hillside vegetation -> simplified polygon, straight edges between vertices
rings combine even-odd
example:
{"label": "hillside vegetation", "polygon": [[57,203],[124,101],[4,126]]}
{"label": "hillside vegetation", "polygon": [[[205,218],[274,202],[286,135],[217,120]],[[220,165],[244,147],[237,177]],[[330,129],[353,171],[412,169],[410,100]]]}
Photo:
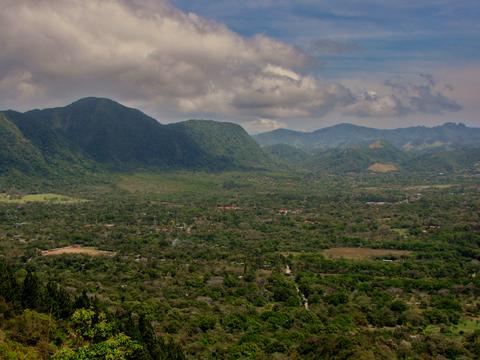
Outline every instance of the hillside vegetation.
{"label": "hillside vegetation", "polygon": [[42,173],[47,171],[47,166],[40,150],[35,147],[28,139],[24,137],[20,130],[2,114],[0,114],[0,140],[1,144],[0,149],[0,174],[3,175],[7,173],[17,171],[29,173],[34,172]]}

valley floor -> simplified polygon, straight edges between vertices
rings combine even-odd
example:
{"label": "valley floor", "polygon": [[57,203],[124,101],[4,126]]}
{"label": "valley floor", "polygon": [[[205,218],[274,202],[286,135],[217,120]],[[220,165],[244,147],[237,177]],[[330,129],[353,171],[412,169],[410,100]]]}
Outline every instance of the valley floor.
{"label": "valley floor", "polygon": [[[74,299],[84,295],[95,304],[91,309],[119,326],[109,344],[115,347],[121,332],[134,340],[137,336],[121,323],[128,320],[141,329],[145,317],[155,336],[178,345],[185,357],[194,359],[290,359],[307,358],[405,359],[480,358],[480,179],[466,175],[442,175],[368,174],[339,176],[296,173],[238,172],[219,173],[167,172],[118,175],[103,184],[57,188],[54,192],[66,196],[42,201],[4,194],[0,198],[0,258],[13,269],[15,283],[24,288],[29,273],[34,273],[42,285],[54,280]],[[67,348],[73,353],[82,347],[103,344],[103,338],[81,335],[77,312],[63,316],[49,314],[39,305],[35,308],[20,300],[9,301],[0,287],[0,354],[10,354],[8,358],[78,358],[64,355]],[[56,325],[55,337],[50,332],[52,320]],[[147,344],[145,338],[139,337],[138,343]]]}

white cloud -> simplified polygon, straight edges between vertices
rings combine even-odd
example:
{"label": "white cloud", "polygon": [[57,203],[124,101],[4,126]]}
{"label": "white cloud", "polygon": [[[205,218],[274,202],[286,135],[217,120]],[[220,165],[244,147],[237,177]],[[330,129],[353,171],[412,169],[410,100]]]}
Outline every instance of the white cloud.
{"label": "white cloud", "polygon": [[381,95],[374,91],[365,91],[356,97],[356,99],[342,110],[344,114],[361,117],[395,117],[418,113],[423,114],[441,114],[449,112],[459,111],[462,107],[455,101],[444,94],[445,87],[438,84],[432,75],[420,74],[416,80],[409,80],[399,77],[387,80],[385,83],[386,88]]}
{"label": "white cloud", "polygon": [[268,119],[262,118],[264,119],[260,119],[243,123],[242,122],[242,126],[250,133],[253,134],[270,131],[275,130],[281,128],[286,128],[287,124],[283,122],[275,121],[277,120]]}
{"label": "white cloud", "polygon": [[319,117],[334,111],[357,116],[397,116],[412,112],[456,111],[459,106],[442,93],[428,76],[424,76],[424,83],[406,88],[407,94],[397,94],[398,89],[384,87],[381,94],[373,98],[359,94],[340,84],[324,84],[312,75],[302,73],[302,68],[308,60],[307,56],[294,47],[262,35],[246,38],[231,31],[224,25],[209,21],[194,14],[182,13],[161,0],[73,0],[67,1],[45,0],[3,0],[0,6],[0,106],[23,109],[88,95],[112,97],[121,101],[148,109],[158,116],[167,113],[180,117],[205,114],[244,119],[262,119],[250,125],[272,127],[283,123],[265,119],[294,119]]}

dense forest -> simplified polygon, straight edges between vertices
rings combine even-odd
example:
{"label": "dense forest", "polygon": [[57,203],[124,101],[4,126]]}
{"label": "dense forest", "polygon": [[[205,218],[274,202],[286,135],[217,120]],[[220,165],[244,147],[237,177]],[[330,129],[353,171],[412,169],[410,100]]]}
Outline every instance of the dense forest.
{"label": "dense forest", "polygon": [[1,305],[0,351],[7,359],[106,359],[151,359],[202,358],[216,359],[273,358],[440,359],[476,358],[480,356],[480,202],[478,178],[475,174],[419,175],[364,173],[339,176],[285,172],[227,172],[217,173],[169,171],[114,175],[100,183],[58,187],[58,194],[26,194],[14,189],[7,190],[0,201]]}

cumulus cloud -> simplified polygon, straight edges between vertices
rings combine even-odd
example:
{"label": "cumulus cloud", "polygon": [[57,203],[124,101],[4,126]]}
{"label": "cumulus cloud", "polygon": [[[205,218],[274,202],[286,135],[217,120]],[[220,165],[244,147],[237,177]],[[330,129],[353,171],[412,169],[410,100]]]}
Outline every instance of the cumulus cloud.
{"label": "cumulus cloud", "polygon": [[242,125],[249,133],[253,134],[270,131],[282,128],[286,128],[287,124],[286,123],[270,119],[264,119],[259,119],[252,121],[242,123]]}
{"label": "cumulus cloud", "polygon": [[[24,108],[87,95],[106,96],[145,108],[160,116],[166,112],[180,116],[195,114],[216,114],[223,117],[247,119],[258,119],[249,124],[252,129],[268,130],[286,124],[272,119],[291,119],[319,117],[334,111],[355,116],[397,116],[413,112],[433,113],[459,110],[459,105],[445,95],[431,79],[424,75],[422,83],[417,85],[391,84],[384,87],[385,94],[374,94],[369,90],[357,93],[341,84],[322,83],[318,78],[301,71],[310,59],[297,48],[262,35],[245,38],[233,32],[223,25],[189,13],[181,12],[162,0],[72,0],[68,1],[40,0],[3,0],[0,5],[0,104],[15,108]],[[322,42],[317,44],[317,48],[328,47],[337,51],[346,51],[347,44],[340,45]]]}
{"label": "cumulus cloud", "polygon": [[442,114],[448,112],[460,111],[463,107],[455,101],[443,93],[445,86],[437,85],[437,82],[431,74],[420,74],[417,81],[408,80],[401,77],[398,77],[387,80],[384,84],[387,88],[386,94],[380,95],[376,92],[372,91],[366,91],[357,96],[355,100],[343,109],[344,114],[360,117],[395,117],[418,113],[425,114]]}
{"label": "cumulus cloud", "polygon": [[[301,66],[305,60],[305,56],[292,47],[261,35],[246,39],[232,32],[223,25],[207,21],[193,14],[186,14],[178,11],[161,1],[135,0],[77,0],[67,1],[29,0],[4,0],[0,6],[0,45],[2,49],[0,60],[0,81],[26,73],[30,74],[29,84],[33,87],[46,88],[48,95],[61,94],[65,91],[75,93],[75,89],[103,91],[125,98],[131,97],[186,107],[194,105],[197,98],[204,98],[211,103],[211,98],[217,96],[224,98],[224,92],[242,84],[257,71],[271,64],[287,69]],[[9,97],[14,98],[19,94],[12,93]]]}

